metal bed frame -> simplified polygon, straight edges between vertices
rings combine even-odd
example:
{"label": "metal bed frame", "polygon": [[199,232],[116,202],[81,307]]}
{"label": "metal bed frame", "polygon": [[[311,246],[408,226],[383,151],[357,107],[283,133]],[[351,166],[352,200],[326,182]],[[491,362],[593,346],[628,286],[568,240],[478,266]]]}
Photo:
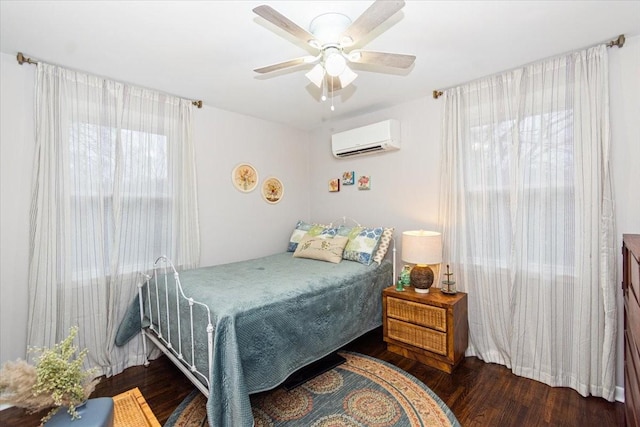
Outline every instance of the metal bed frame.
{"label": "metal bed frame", "polygon": [[[144,325],[144,304],[147,304],[150,326],[142,328],[143,346],[145,357],[145,366],[150,365],[147,356],[147,338],[152,342],[168,357],[208,399],[209,393],[209,379],[212,373],[213,335],[214,327],[211,321],[211,315],[209,307],[205,304],[185,295],[180,281],[180,277],[172,262],[166,256],[161,256],[154,262],[153,276],[146,274],[142,275],[143,279],[138,284],[138,290],[141,321]],[[190,323],[190,336],[191,356],[189,361],[183,355],[180,311],[180,302],[181,298],[189,303]],[[207,365],[208,375],[198,370],[195,364],[195,340],[196,334],[207,333],[208,357]],[[172,271],[175,290],[178,343],[177,350],[171,341],[171,328],[172,320],[169,308],[169,278]],[[198,325],[194,325],[193,317],[194,309],[199,307],[206,310],[208,322],[204,332]],[[148,290],[146,301],[144,299],[143,288],[150,285],[152,277],[154,281],[155,299]],[[161,298],[166,308],[166,327],[164,329],[161,315]],[[161,295],[158,284],[158,271],[164,279],[164,295]],[[166,340],[163,332],[163,328],[166,333]]]}

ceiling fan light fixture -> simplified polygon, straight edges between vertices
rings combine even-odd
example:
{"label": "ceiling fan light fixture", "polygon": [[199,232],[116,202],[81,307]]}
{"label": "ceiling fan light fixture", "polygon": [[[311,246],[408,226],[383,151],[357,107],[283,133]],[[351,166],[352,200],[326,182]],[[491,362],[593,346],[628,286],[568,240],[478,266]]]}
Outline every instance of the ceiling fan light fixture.
{"label": "ceiling fan light fixture", "polygon": [[322,14],[316,17],[311,21],[309,29],[311,34],[315,36],[321,45],[328,44],[334,44],[339,42],[341,35],[351,24],[351,19],[345,14],[331,12]]}
{"label": "ceiling fan light fixture", "polygon": [[336,77],[342,74],[347,67],[346,62],[346,58],[340,53],[335,48],[335,51],[330,51],[327,48],[327,54],[324,61],[324,67],[327,73],[328,74],[333,77]]}
{"label": "ceiling fan light fixture", "polygon": [[358,74],[353,71],[347,66],[344,70],[338,77],[342,88],[344,88],[353,82],[358,76]]}
{"label": "ceiling fan light fixture", "polygon": [[325,75],[324,69],[321,64],[317,64],[308,72],[305,75],[311,82],[319,88],[321,87],[324,79],[324,73]]}

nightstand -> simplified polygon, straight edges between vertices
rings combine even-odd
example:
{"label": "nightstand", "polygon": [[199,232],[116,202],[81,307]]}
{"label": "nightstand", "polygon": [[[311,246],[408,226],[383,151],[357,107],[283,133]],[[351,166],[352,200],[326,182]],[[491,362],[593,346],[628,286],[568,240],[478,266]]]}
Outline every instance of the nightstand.
{"label": "nightstand", "polygon": [[464,356],[468,343],[467,294],[462,292],[452,295],[444,294],[437,288],[431,288],[428,294],[417,293],[411,288],[406,288],[404,292],[397,292],[393,286],[383,290],[383,335],[389,351],[399,354],[449,373],[458,365]]}

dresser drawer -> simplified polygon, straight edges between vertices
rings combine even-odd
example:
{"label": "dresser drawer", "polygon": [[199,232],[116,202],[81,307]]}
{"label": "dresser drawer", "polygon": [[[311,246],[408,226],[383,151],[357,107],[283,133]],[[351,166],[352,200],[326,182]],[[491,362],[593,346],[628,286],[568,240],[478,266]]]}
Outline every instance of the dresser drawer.
{"label": "dresser drawer", "polygon": [[623,239],[623,274],[624,318],[624,357],[625,405],[626,425],[630,427],[640,427],[640,262],[640,235],[624,234]]}
{"label": "dresser drawer", "polygon": [[448,334],[394,319],[388,319],[387,324],[387,333],[389,338],[398,341],[423,349],[445,356],[447,355],[447,335]]}
{"label": "dresser drawer", "polygon": [[[627,411],[628,417],[635,418],[640,416],[640,412],[638,410],[640,406],[640,354],[636,345],[637,343],[630,341],[629,336],[626,332],[625,335],[625,406],[630,411]],[[627,425],[632,426],[639,425],[640,419],[637,419],[635,424],[628,422]]]}
{"label": "dresser drawer", "polygon": [[387,300],[387,304],[386,308],[388,317],[423,326],[435,329],[443,332],[447,332],[446,315],[446,310],[442,308],[389,297]]}
{"label": "dresser drawer", "polygon": [[640,306],[638,302],[636,293],[639,289],[635,289],[630,287],[627,298],[625,302],[627,325],[626,324],[627,333],[629,334],[631,342],[640,345]]}
{"label": "dresser drawer", "polygon": [[629,274],[628,287],[630,303],[633,301],[638,305],[640,305],[640,264],[632,253],[629,257]]}

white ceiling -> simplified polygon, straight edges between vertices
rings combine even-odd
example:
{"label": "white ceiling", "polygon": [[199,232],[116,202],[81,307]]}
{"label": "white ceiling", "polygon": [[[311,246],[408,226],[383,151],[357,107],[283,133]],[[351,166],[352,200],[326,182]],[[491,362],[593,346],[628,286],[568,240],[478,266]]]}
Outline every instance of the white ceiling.
{"label": "white ceiling", "polygon": [[266,3],[306,30],[313,17],[326,12],[341,12],[355,20],[373,1],[20,1],[0,0],[0,51],[13,55],[20,51],[30,57],[192,99],[201,99],[207,105],[287,124],[302,129],[312,129],[327,121],[353,116],[429,95],[436,89],[446,88],[541,59],[613,39],[623,32],[628,38],[640,34],[640,1],[408,1],[405,7],[363,41],[366,50],[413,54],[418,58],[409,72],[376,72],[360,67],[355,83],[335,94],[335,111],[331,112],[327,103],[319,101],[319,91],[304,77],[305,67],[264,76],[252,72],[256,68],[309,54],[304,44],[253,13],[252,8]]}

